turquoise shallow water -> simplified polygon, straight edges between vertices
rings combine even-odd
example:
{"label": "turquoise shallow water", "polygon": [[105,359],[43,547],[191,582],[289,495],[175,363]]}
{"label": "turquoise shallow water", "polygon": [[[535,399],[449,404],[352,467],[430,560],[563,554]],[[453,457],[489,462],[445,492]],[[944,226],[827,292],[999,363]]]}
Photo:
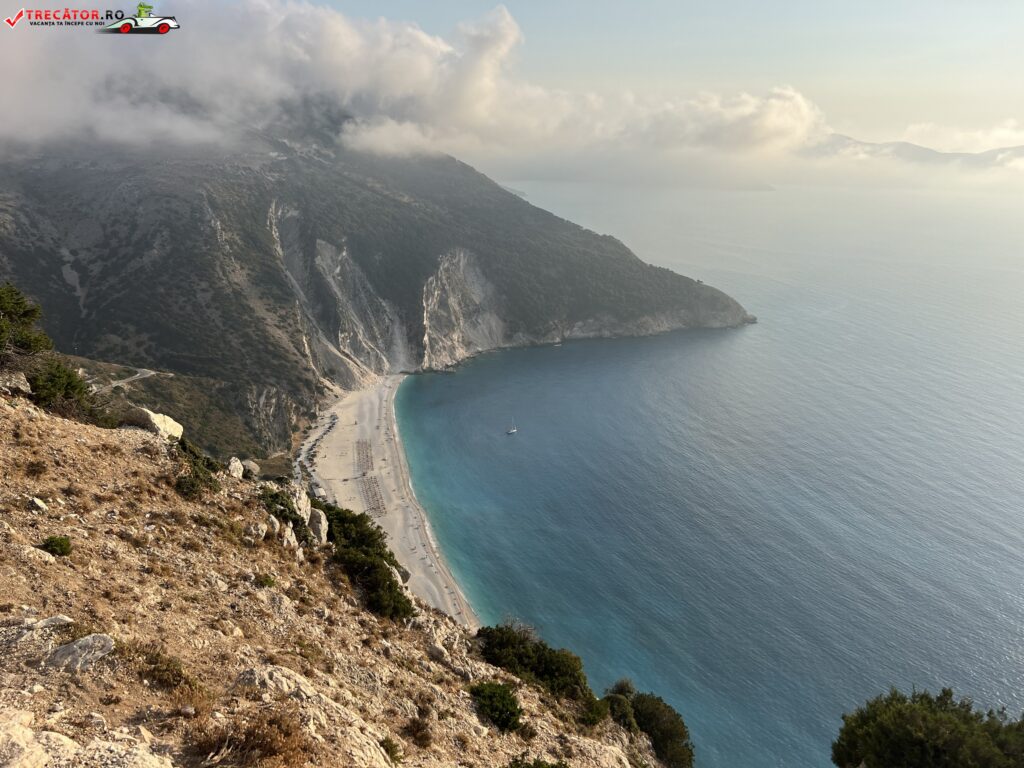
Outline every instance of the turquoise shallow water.
{"label": "turquoise shallow water", "polygon": [[[855,222],[823,223],[814,197],[791,228],[764,229],[774,205],[780,217],[796,207],[783,196],[713,197],[688,192],[685,201],[664,199],[647,207],[679,205],[688,262],[650,247],[659,261],[723,287],[763,319],[757,326],[731,331],[692,331],[645,339],[585,342],[483,355],[450,375],[411,376],[401,387],[396,407],[415,486],[453,570],[484,621],[519,617],[537,626],[549,641],[578,651],[597,690],[626,675],[674,703],[690,725],[701,767],[788,766],[822,768],[843,711],[890,686],[953,687],[985,704],[1024,710],[1024,357],[1019,341],[1024,322],[1021,226],[995,212],[956,218],[953,202],[856,199]],[[543,203],[600,228],[566,202],[564,189]],[[628,222],[609,215],[605,228],[629,238]],[[668,242],[647,226],[635,239]],[[602,199],[593,195],[576,204],[601,211]],[[503,434],[514,417],[520,433]]]}

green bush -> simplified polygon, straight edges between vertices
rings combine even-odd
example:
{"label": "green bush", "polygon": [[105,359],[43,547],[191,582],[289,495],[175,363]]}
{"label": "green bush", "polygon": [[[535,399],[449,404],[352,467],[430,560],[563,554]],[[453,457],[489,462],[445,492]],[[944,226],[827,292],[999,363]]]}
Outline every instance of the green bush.
{"label": "green bush", "polygon": [[623,695],[614,693],[608,693],[604,700],[608,705],[610,715],[613,720],[624,728],[635,734],[639,729],[638,725],[636,721],[630,699]]}
{"label": "green bush", "polygon": [[276,584],[276,580],[273,575],[265,573],[258,573],[255,577],[255,585],[259,588],[267,588],[272,587]]}
{"label": "green bush", "polygon": [[39,546],[40,549],[52,555],[61,557],[70,555],[72,550],[72,546],[70,538],[66,536],[48,536]]}
{"label": "green bush", "polygon": [[402,758],[400,747],[396,741],[389,737],[385,737],[379,741],[381,747],[391,762],[397,764],[401,762]]}
{"label": "green bush", "polygon": [[597,725],[604,721],[609,715],[610,707],[609,702],[605,699],[601,699],[591,696],[590,700],[582,702],[579,714],[577,718],[580,724],[588,727],[592,727]]}
{"label": "green bush", "polygon": [[565,649],[554,649],[538,638],[530,628],[512,623],[508,623],[494,627],[482,627],[476,635],[481,642],[481,651],[485,661],[508,671],[527,681],[539,684],[555,696],[585,703],[589,703],[594,697],[583,670],[582,662],[578,656]]}
{"label": "green bush", "polygon": [[52,349],[52,342],[44,332],[35,327],[42,315],[40,305],[32,304],[11,282],[6,282],[0,286],[0,368],[9,365],[15,358],[32,356],[39,352]]}
{"label": "green bush", "polygon": [[50,358],[38,369],[29,374],[28,379],[32,389],[32,399],[38,405],[45,408],[67,409],[76,408],[84,409],[88,407],[89,390],[84,380],[74,371],[55,358]]}
{"label": "green bush", "polygon": [[637,726],[649,736],[656,755],[669,768],[692,768],[694,754],[687,727],[678,712],[658,696],[650,693],[640,693],[633,696],[630,701]]}
{"label": "green bush", "polygon": [[1024,721],[1009,719],[1004,711],[977,712],[969,698],[957,700],[952,690],[944,688],[937,697],[927,692],[914,692],[909,696],[893,688],[887,695],[874,698],[851,714],[845,714],[838,738],[832,745],[832,762],[840,768],[856,768],[863,765],[867,768],[955,768],[963,765],[972,768],[1018,768],[1024,764]]}
{"label": "green bush", "polygon": [[179,456],[185,464],[184,472],[175,479],[175,489],[182,497],[188,500],[198,500],[206,490],[217,491],[220,485],[214,474],[224,468],[221,464],[203,453],[200,449],[184,438],[180,438],[177,445]]}
{"label": "green bush", "polygon": [[415,614],[414,606],[402,589],[393,569],[398,570],[398,562],[387,545],[387,536],[366,514],[359,514],[316,499],[311,499],[311,504],[325,513],[328,520],[328,538],[335,546],[334,558],[351,582],[359,591],[366,607],[378,615],[395,620],[410,618]]}
{"label": "green bush", "polygon": [[514,731],[521,726],[522,710],[512,688],[505,684],[493,682],[482,682],[471,687],[470,692],[474,699],[480,716],[494,724],[500,731],[505,732]]}

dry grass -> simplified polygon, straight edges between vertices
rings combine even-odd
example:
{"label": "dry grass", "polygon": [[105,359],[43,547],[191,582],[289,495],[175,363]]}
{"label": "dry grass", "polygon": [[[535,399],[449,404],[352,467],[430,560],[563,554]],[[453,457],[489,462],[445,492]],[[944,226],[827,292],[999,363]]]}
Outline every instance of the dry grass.
{"label": "dry grass", "polygon": [[226,721],[203,720],[192,729],[188,738],[189,749],[183,756],[186,766],[222,766],[234,768],[299,768],[310,764],[314,746],[302,725],[298,710],[293,704],[279,702],[270,707],[261,709],[247,716],[236,715]]}

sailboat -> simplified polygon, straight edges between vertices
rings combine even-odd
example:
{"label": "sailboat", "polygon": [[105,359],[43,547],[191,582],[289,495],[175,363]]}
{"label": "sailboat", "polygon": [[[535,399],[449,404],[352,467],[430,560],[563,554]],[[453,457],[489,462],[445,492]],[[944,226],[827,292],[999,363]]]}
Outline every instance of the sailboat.
{"label": "sailboat", "polygon": [[512,425],[506,430],[506,435],[513,435],[517,433],[517,428],[513,419]]}

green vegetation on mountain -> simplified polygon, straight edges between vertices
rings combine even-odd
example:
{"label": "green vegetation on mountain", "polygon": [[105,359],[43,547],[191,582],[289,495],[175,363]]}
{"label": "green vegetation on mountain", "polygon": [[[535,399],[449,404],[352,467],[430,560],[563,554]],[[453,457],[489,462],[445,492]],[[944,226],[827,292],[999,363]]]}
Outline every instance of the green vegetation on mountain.
{"label": "green vegetation on mountain", "polygon": [[491,723],[502,732],[516,731],[521,725],[522,709],[519,704],[514,691],[509,685],[495,682],[482,682],[470,687],[470,693],[473,698],[480,716]]}
{"label": "green vegetation on mountain", "polygon": [[892,768],[1018,768],[1024,764],[1024,721],[1009,718],[1005,711],[977,711],[969,698],[957,699],[951,689],[944,689],[937,695],[916,691],[907,695],[893,688],[889,693],[870,700],[853,712],[843,716],[843,724],[838,737],[832,745],[832,762],[840,768]]}
{"label": "green vegetation on mountain", "polygon": [[326,515],[328,522],[328,540],[335,546],[334,559],[361,595],[367,608],[380,616],[396,620],[411,618],[415,612],[414,606],[403,590],[396,575],[399,567],[397,560],[387,544],[386,534],[368,515],[355,513],[311,497],[311,504]]}
{"label": "green vegetation on mountain", "polygon": [[37,405],[64,416],[75,418],[103,426],[113,426],[117,420],[96,398],[80,375],[66,364],[61,356],[53,351],[53,343],[49,337],[38,325],[43,317],[41,306],[32,302],[10,282],[0,285],[0,372],[7,371],[24,373],[32,391],[32,399]]}
{"label": "green vegetation on mountain", "polygon": [[554,649],[536,635],[531,628],[519,624],[507,623],[498,626],[481,628],[477,633],[483,657],[487,662],[507,670],[528,682],[538,684],[557,698],[584,702],[594,698],[579,657],[565,649]]}

